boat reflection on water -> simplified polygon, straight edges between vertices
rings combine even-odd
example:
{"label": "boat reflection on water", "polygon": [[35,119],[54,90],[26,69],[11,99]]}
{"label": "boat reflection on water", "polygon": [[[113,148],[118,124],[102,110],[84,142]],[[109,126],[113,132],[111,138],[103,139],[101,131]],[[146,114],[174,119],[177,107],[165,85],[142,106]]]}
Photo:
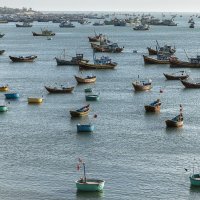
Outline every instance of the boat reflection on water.
{"label": "boat reflection on water", "polygon": [[105,196],[103,191],[98,191],[100,192],[96,191],[98,192],[89,192],[77,190],[76,195],[77,197],[81,197],[81,199],[88,199],[92,198],[99,199],[103,199],[104,197]]}

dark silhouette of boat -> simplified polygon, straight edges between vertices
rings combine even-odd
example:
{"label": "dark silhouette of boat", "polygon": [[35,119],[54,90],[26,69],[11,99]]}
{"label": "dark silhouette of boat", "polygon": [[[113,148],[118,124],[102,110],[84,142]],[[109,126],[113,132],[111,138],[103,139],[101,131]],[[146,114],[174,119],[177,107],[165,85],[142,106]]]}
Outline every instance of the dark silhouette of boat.
{"label": "dark silhouette of boat", "polygon": [[181,82],[185,87],[186,88],[200,88],[200,82],[196,82],[187,80],[181,80]]}
{"label": "dark silhouette of boat", "polygon": [[95,52],[104,52],[117,53],[121,53],[123,51],[124,47],[119,47],[117,43],[107,44],[102,45],[94,44],[95,43],[91,44],[92,47]]}
{"label": "dark silhouette of boat", "polygon": [[5,51],[6,50],[0,50],[0,55],[2,55]]}
{"label": "dark silhouette of boat", "polygon": [[45,86],[46,90],[50,93],[71,93],[74,89],[74,87],[65,87],[61,86],[60,88],[56,87],[51,87]]}
{"label": "dark silhouette of boat", "polygon": [[184,71],[180,71],[170,74],[163,73],[163,74],[166,78],[168,80],[181,80],[189,78],[189,74],[188,74]]}
{"label": "dark silhouette of boat", "polygon": [[33,36],[54,36],[55,34],[55,33],[49,30],[45,29],[44,30],[43,29],[41,33],[32,32]]}
{"label": "dark silhouette of boat", "polygon": [[24,28],[28,27],[32,27],[32,25],[28,22],[23,22],[23,24],[16,24],[16,27],[23,27],[21,28],[25,27]]}
{"label": "dark silhouette of boat", "polygon": [[30,55],[32,56],[19,56],[17,57],[13,56],[9,56],[10,59],[14,62],[32,62],[38,57],[34,55]]}
{"label": "dark silhouette of boat", "polygon": [[59,57],[61,58],[55,57],[57,64],[58,65],[78,65],[80,61],[82,61],[86,63],[90,61],[86,59],[84,59],[83,54],[76,54],[76,56],[71,58],[71,60],[66,60],[65,49],[63,52],[63,56]]}
{"label": "dark silhouette of boat", "polygon": [[177,59],[171,58],[169,59],[170,63],[170,67],[173,68],[200,68],[200,57],[198,54],[196,58],[190,58],[187,56],[188,57],[188,61],[182,61]]}

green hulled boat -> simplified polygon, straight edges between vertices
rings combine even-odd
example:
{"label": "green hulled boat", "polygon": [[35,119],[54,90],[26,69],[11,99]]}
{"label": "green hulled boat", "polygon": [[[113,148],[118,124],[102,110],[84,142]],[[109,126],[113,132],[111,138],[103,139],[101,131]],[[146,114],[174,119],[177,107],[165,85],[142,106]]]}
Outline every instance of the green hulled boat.
{"label": "green hulled boat", "polygon": [[101,191],[103,190],[105,181],[104,180],[94,179],[90,179],[86,178],[86,173],[85,162],[83,162],[79,157],[79,163],[77,165],[77,170],[80,170],[82,164],[84,173],[83,179],[82,177],[74,183],[76,183],[77,190],[79,191],[92,192]]}
{"label": "green hulled boat", "polygon": [[83,90],[87,93],[88,92],[92,92],[92,88],[86,88]]}
{"label": "green hulled boat", "polygon": [[189,177],[190,178],[190,182],[192,186],[200,186],[200,174],[194,174]]}
{"label": "green hulled boat", "polygon": [[96,94],[93,94],[89,95],[85,95],[86,101],[98,101],[100,97],[98,97],[100,96]]}
{"label": "green hulled boat", "polygon": [[95,192],[96,191],[101,191],[103,190],[105,181],[104,180],[92,179],[88,179],[85,181],[82,179],[76,181],[76,186],[78,190],[83,191]]}
{"label": "green hulled boat", "polygon": [[8,107],[4,105],[3,105],[1,106],[0,107],[0,112],[4,112],[8,111]]}

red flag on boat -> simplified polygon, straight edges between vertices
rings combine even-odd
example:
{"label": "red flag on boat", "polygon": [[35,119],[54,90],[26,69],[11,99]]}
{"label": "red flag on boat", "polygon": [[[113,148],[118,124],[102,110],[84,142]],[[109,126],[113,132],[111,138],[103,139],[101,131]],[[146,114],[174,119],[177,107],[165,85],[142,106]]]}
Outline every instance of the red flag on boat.
{"label": "red flag on boat", "polygon": [[96,114],[92,117],[97,118],[97,114]]}
{"label": "red flag on boat", "polygon": [[80,164],[77,164],[77,169],[79,172],[80,168]]}

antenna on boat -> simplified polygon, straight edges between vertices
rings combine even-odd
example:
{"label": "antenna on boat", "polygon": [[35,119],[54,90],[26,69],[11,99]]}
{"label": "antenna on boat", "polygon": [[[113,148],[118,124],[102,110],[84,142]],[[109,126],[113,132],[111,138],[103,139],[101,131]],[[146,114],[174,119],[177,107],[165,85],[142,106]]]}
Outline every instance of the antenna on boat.
{"label": "antenna on boat", "polygon": [[184,51],[188,60],[189,60],[189,57],[185,49],[184,50]]}

